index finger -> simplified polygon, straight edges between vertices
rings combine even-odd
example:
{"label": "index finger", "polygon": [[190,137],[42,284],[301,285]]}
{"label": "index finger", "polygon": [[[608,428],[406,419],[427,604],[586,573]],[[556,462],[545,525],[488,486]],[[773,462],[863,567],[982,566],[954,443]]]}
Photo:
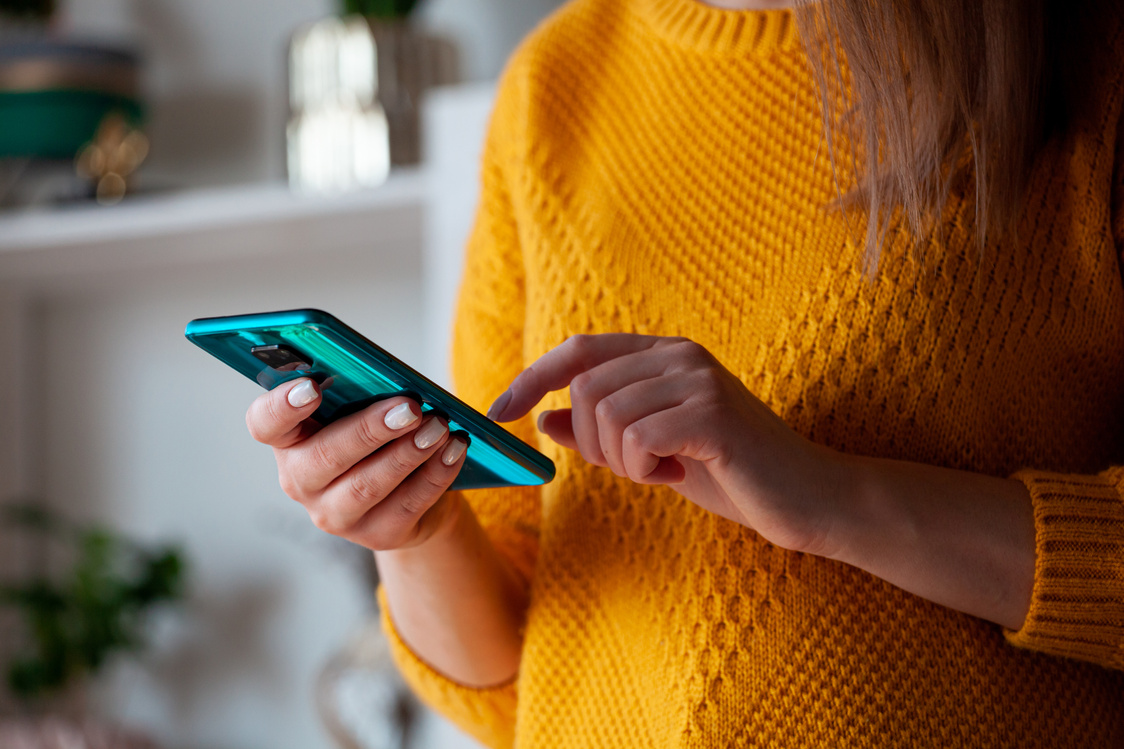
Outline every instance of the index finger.
{"label": "index finger", "polygon": [[615,358],[649,349],[667,338],[623,333],[614,334],[576,335],[544,354],[514,379],[509,387],[489,409],[488,417],[496,421],[511,421],[524,415],[548,393],[567,387],[576,376]]}
{"label": "index finger", "polygon": [[246,423],[252,437],[257,441],[276,448],[290,447],[301,439],[303,422],[308,419],[320,404],[320,389],[311,379],[301,378],[280,385],[255,399],[246,413]]}

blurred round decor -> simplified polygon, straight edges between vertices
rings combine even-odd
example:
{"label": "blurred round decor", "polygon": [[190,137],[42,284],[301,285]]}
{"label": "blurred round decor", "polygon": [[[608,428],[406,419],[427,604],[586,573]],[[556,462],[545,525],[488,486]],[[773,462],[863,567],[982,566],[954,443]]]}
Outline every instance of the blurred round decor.
{"label": "blurred round decor", "polygon": [[[53,38],[47,35],[0,35],[0,157],[4,181],[0,204],[17,205],[54,202],[84,197],[97,197],[100,202],[114,202],[124,194],[126,179],[147,153],[147,142],[128,136],[139,129],[144,112],[139,94],[139,59],[134,51],[117,47]],[[100,155],[88,152],[92,143],[105,152]]]}

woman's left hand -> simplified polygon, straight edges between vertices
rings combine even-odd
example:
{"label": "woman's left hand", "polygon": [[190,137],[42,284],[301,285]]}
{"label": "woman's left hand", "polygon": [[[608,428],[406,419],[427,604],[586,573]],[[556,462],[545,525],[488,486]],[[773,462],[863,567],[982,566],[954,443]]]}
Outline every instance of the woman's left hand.
{"label": "woman's left hand", "polygon": [[609,468],[616,474],[642,484],[667,484],[702,508],[749,527],[773,543],[786,549],[830,556],[835,551],[832,528],[840,514],[846,484],[842,456],[799,435],[746,388],[703,347],[687,339],[624,334],[576,335],[547,353],[519,375],[489,410],[489,418],[507,422],[525,415],[546,393],[570,386],[572,409],[544,412],[539,418],[539,430],[561,445],[578,450],[587,462]]}

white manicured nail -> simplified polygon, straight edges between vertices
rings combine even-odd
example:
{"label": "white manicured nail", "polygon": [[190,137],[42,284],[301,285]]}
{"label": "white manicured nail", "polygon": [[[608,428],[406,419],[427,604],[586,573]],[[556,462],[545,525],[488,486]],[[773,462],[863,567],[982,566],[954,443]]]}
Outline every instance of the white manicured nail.
{"label": "white manicured nail", "polygon": [[414,439],[415,445],[420,449],[426,449],[437,443],[444,435],[446,431],[446,427],[440,420],[433,418],[417,431]]}
{"label": "white manicured nail", "polygon": [[306,379],[300,384],[290,390],[287,396],[287,400],[293,408],[301,408],[307,405],[316,399],[317,393],[314,385],[312,381]]}
{"label": "white manicured nail", "polygon": [[418,415],[414,413],[409,403],[403,403],[389,411],[384,418],[384,422],[389,429],[396,430],[401,429],[413,423],[418,419]]}
{"label": "white manicured nail", "polygon": [[466,448],[466,444],[462,440],[453,438],[444,450],[441,460],[445,465],[450,466],[458,460],[464,452]]}

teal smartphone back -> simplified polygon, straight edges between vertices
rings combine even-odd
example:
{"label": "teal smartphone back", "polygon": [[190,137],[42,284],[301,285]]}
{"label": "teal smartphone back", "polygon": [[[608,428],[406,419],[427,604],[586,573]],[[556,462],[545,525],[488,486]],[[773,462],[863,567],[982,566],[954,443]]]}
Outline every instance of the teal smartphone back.
{"label": "teal smartphone back", "polygon": [[450,430],[468,437],[466,461],[451,488],[460,489],[543,484],[554,478],[555,468],[549,459],[326,312],[309,308],[286,311],[199,319],[189,322],[184,334],[192,342],[268,390],[295,378],[310,377],[320,384],[324,400],[312,418],[325,425],[385,398],[405,394],[417,399],[424,412],[436,411],[448,420]]}

